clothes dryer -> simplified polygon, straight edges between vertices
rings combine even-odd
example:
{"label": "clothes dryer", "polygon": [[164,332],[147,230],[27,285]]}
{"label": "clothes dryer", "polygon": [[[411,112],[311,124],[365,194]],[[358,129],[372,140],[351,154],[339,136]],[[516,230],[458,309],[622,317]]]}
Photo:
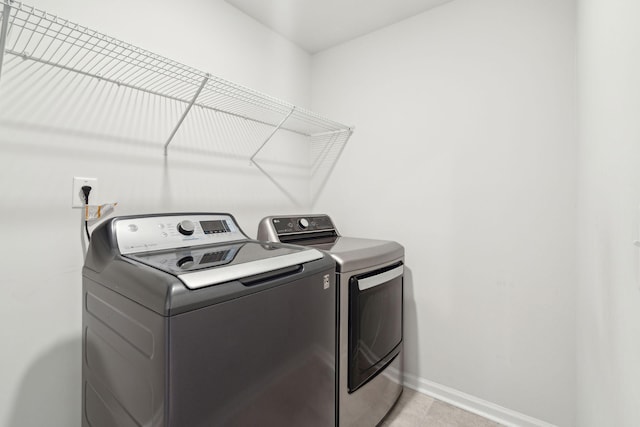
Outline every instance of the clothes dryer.
{"label": "clothes dryer", "polygon": [[323,250],[330,254],[336,262],[336,278],[339,300],[338,316],[336,326],[338,337],[337,357],[338,367],[336,381],[337,385],[338,425],[364,427],[377,425],[389,412],[402,392],[403,361],[402,357],[403,317],[403,280],[404,248],[397,242],[340,236],[329,215],[291,215],[266,217],[259,223],[257,240],[272,242],[285,242]]}

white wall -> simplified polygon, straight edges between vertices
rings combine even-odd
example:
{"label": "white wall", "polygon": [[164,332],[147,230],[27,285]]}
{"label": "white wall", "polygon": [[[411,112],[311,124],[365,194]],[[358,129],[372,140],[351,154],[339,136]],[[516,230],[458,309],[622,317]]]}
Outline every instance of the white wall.
{"label": "white wall", "polygon": [[577,390],[577,420],[580,427],[611,426],[630,427],[640,425],[640,288],[639,250],[631,244],[640,237],[640,126],[640,29],[637,18],[640,14],[640,2],[627,0],[579,0],[578,5],[580,92],[580,136],[579,263],[578,335],[577,346],[578,385]]}
{"label": "white wall", "polygon": [[576,259],[575,254],[576,156],[575,10],[571,0],[458,0],[314,56],[312,65],[313,109],[357,126],[354,134],[314,210],[331,213],[343,234],[397,240],[406,246],[406,264],[410,271],[405,290],[405,345],[409,385],[431,393],[445,394],[473,407],[473,396],[483,400],[472,409],[490,412],[491,402],[520,414],[503,413],[522,425],[532,421],[526,416],[563,426],[574,425]]}
{"label": "white wall", "polygon": [[[309,105],[324,115],[358,126],[314,211],[334,215],[342,233],[399,240],[407,248],[406,333],[409,384],[431,393],[459,391],[559,426],[639,426],[640,370],[639,320],[640,262],[632,241],[640,234],[639,109],[638,3],[627,0],[579,0],[580,140],[579,176],[576,159],[574,63],[574,12],[571,0],[459,0],[311,58],[304,52],[221,1],[188,0],[184,2],[33,0],[31,4],[192,66],[304,106]],[[83,134],[45,132],[0,124],[0,216],[3,226],[1,299],[0,426],[80,425],[80,279],[82,259],[79,212],[69,209],[72,175],[98,176],[102,201],[119,201],[118,214],[187,210],[231,210],[251,236],[262,214],[302,211],[242,159],[248,146],[231,153],[204,154],[196,148],[174,150],[166,164],[160,146]],[[579,208],[576,214],[576,175],[579,179]],[[7,89],[0,78],[0,102]]]}
{"label": "white wall", "polygon": [[[214,140],[209,147],[188,147],[184,138],[173,143],[166,163],[161,150],[168,133],[137,131],[139,116],[123,117],[135,134],[122,133],[117,120],[107,121],[99,105],[82,105],[82,111],[69,110],[78,117],[90,117],[103,128],[93,128],[93,122],[79,124],[86,132],[71,132],[67,127],[73,121],[62,112],[71,107],[43,97],[44,109],[39,98],[24,99],[55,94],[53,87],[50,94],[28,94],[27,90],[15,99],[17,103],[0,109],[0,118],[33,120],[32,113],[53,114],[52,128],[40,129],[0,120],[0,216],[3,227],[0,254],[3,272],[0,284],[4,294],[0,301],[0,343],[0,425],[10,427],[43,426],[76,426],[80,424],[81,279],[82,253],[79,211],[70,209],[72,176],[98,177],[101,202],[118,201],[117,215],[167,211],[221,211],[234,213],[247,233],[254,236],[259,220],[268,213],[307,209],[296,207],[265,177],[248,164],[246,153],[252,146],[232,147],[227,153]],[[302,106],[310,107],[310,56],[220,0],[153,1],[33,0],[32,5],[173,59]],[[12,75],[8,73],[0,78],[0,103],[7,103]],[[134,98],[123,97],[120,111],[129,111]],[[175,121],[155,126],[171,129]],[[110,137],[109,123],[120,137]],[[175,120],[175,110],[168,114]]]}

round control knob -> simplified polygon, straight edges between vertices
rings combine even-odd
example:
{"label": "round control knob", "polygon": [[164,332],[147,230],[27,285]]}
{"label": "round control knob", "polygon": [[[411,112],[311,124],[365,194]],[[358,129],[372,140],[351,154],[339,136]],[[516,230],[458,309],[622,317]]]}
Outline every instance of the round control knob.
{"label": "round control knob", "polygon": [[183,257],[177,261],[177,265],[178,267],[183,269],[187,269],[193,266],[194,262],[194,258],[190,255]]}
{"label": "round control knob", "polygon": [[298,225],[299,225],[301,229],[305,229],[309,226],[309,222],[306,218],[302,218],[298,220]]}
{"label": "round control knob", "polygon": [[182,234],[188,236],[193,234],[195,230],[195,226],[193,222],[189,220],[182,220],[178,225],[178,231]]}

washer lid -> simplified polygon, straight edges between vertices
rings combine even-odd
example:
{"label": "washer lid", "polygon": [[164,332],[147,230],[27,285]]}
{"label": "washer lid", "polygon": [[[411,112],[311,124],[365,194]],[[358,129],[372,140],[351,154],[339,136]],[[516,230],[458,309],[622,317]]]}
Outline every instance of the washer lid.
{"label": "washer lid", "polygon": [[262,243],[254,241],[246,241],[231,244],[203,246],[123,255],[124,257],[132,259],[178,277],[188,288],[195,289],[240,279],[284,268],[301,264],[323,258],[323,254],[317,249],[286,246],[280,244]]}

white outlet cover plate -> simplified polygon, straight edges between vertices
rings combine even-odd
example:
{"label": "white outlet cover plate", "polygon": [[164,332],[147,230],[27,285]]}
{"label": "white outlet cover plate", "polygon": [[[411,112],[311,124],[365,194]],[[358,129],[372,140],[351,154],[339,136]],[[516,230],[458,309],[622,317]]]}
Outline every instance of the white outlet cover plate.
{"label": "white outlet cover plate", "polygon": [[72,196],[72,208],[82,208],[84,205],[82,189],[83,186],[87,185],[92,188],[89,197],[89,204],[96,204],[95,201],[99,199],[97,199],[98,182],[97,178],[77,177],[73,177]]}

